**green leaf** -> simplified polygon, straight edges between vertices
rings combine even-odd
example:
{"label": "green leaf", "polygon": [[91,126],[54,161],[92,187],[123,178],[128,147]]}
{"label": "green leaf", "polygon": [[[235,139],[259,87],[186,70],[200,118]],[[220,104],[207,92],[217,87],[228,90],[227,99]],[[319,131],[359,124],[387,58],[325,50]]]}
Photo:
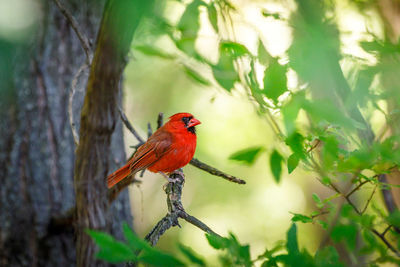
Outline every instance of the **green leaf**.
{"label": "green leaf", "polygon": [[277,183],[281,182],[280,181],[282,168],[282,163],[283,159],[282,157],[277,150],[275,150],[271,153],[270,160],[270,165],[271,171],[276,182]]}
{"label": "green leaf", "polygon": [[176,57],[175,55],[169,54],[163,51],[158,48],[150,46],[144,45],[138,45],[134,46],[134,49],[146,55],[160,57],[166,59],[175,59]]}
{"label": "green leaf", "polygon": [[308,223],[313,222],[312,218],[308,217],[310,216],[302,215],[303,214],[291,213],[294,215],[291,220],[292,222],[296,222],[299,221],[303,223]]}
{"label": "green leaf", "polygon": [[288,171],[289,174],[293,172],[294,169],[298,166],[300,158],[298,155],[299,154],[294,153],[293,154],[289,156],[287,163]]}
{"label": "green leaf", "polygon": [[322,247],[324,248],[318,250],[316,254],[314,259],[316,266],[323,267],[340,267],[344,266],[340,261],[339,256],[335,248],[331,246],[326,246],[328,247]]}
{"label": "green leaf", "polygon": [[225,50],[227,49],[222,49],[222,47],[220,47],[220,55],[219,60],[217,64],[212,66],[212,71],[215,79],[218,83],[222,87],[229,92],[232,90],[236,81],[239,81],[239,77],[235,69],[233,62],[234,58],[230,51]]}
{"label": "green leaf", "polygon": [[139,256],[138,260],[141,262],[146,263],[153,266],[163,266],[167,267],[174,266],[184,266],[186,265],[176,258],[170,255],[152,248],[150,249],[145,251]]}
{"label": "green leaf", "polygon": [[199,6],[204,4],[204,2],[199,0],[194,0],[187,6],[177,25],[177,29],[180,30],[181,34],[180,39],[174,40],[176,45],[181,51],[185,52],[188,56],[195,57],[198,55],[195,48],[195,42],[200,27],[199,14]]}
{"label": "green leaf", "polygon": [[336,242],[341,242],[339,241],[345,240],[350,250],[351,249],[355,249],[357,237],[357,226],[353,224],[337,224],[339,225],[335,225],[331,233],[332,240]]}
{"label": "green leaf", "polygon": [[124,236],[128,243],[128,244],[133,250],[134,251],[146,248],[150,248],[149,244],[143,240],[138,237],[137,236],[126,222],[124,222],[123,225],[123,232]]}
{"label": "green leaf", "polygon": [[287,91],[288,91],[287,84],[287,79],[286,75],[287,67],[286,65],[280,65],[275,57],[270,63],[264,74],[264,88],[262,92],[266,96],[272,100],[276,103],[278,102],[278,97]]}
{"label": "green leaf", "polygon": [[313,192],[312,197],[316,204],[318,208],[322,208],[324,205],[319,197],[315,192],[314,194]]}
{"label": "green leaf", "polygon": [[186,66],[183,66],[184,68],[185,73],[191,78],[195,81],[203,85],[209,86],[210,85],[211,85],[209,81],[197,72],[190,68]]}
{"label": "green leaf", "polygon": [[295,223],[293,223],[287,233],[287,242],[286,247],[289,254],[295,253],[299,253],[299,251],[297,239],[297,228]]}
{"label": "green leaf", "polygon": [[283,117],[284,123],[286,130],[287,135],[289,136],[293,134],[295,132],[296,128],[296,120],[298,116],[300,109],[301,111],[303,101],[304,101],[305,96],[305,92],[303,91],[302,91],[292,94],[289,101],[285,103],[281,110]]}
{"label": "green leaf", "polygon": [[323,227],[321,228],[327,229],[328,227],[328,225],[325,221],[319,220],[316,221]]}
{"label": "green leaf", "polygon": [[103,260],[114,263],[130,261],[136,260],[136,257],[134,253],[131,248],[123,243],[116,240],[110,235],[99,231],[91,230],[86,230],[86,233],[93,238],[96,244],[100,247],[100,251],[97,253],[96,257]]}
{"label": "green leaf", "polygon": [[209,243],[213,248],[218,249],[223,249],[227,247],[227,242],[226,238],[225,238],[211,234],[206,234],[206,237]]}
{"label": "green leaf", "polygon": [[394,226],[399,227],[400,227],[400,211],[398,210],[396,210],[390,214],[387,218],[387,221]]}
{"label": "green leaf", "polygon": [[258,60],[259,60],[261,64],[266,65],[272,60],[273,60],[273,58],[267,50],[263,44],[264,43],[260,40],[259,39],[258,48]]}
{"label": "green leaf", "polygon": [[207,7],[208,11],[208,17],[210,22],[216,33],[220,32],[219,31],[218,28],[218,14],[216,9],[214,3],[210,3]]}
{"label": "green leaf", "polygon": [[305,100],[303,102],[302,108],[310,115],[313,120],[317,122],[320,121],[326,121],[333,124],[352,130],[356,128],[363,130],[365,130],[365,126],[362,124],[347,116],[342,112],[338,111],[338,107],[334,105],[331,99],[318,99],[318,101],[313,102]]}
{"label": "green leaf", "polygon": [[263,147],[250,147],[252,148],[247,148],[236,152],[229,157],[230,160],[234,160],[242,162],[249,165],[252,165],[255,161],[257,157],[264,149]]}
{"label": "green leaf", "polygon": [[181,244],[178,245],[178,246],[180,250],[192,263],[202,266],[206,266],[206,265],[203,259],[189,247],[185,246]]}
{"label": "green leaf", "polygon": [[262,10],[262,15],[265,17],[271,17],[278,20],[283,18],[281,16],[279,13],[275,13],[264,10],[263,12]]}
{"label": "green leaf", "polygon": [[233,55],[233,58],[236,58],[247,55],[251,55],[251,54],[247,48],[243,45],[235,42],[228,41],[225,41],[221,42],[221,49],[228,51]]}

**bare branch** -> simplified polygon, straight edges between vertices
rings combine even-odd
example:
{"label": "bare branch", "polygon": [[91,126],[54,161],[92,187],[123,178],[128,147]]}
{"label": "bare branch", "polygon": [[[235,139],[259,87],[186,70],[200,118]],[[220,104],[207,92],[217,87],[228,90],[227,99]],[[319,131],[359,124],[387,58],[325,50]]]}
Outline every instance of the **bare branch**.
{"label": "bare branch", "polygon": [[157,124],[157,129],[161,127],[163,124],[164,115],[161,111],[158,115]]}
{"label": "bare branch", "polygon": [[61,12],[67,20],[76,34],[79,40],[80,41],[86,55],[86,64],[89,65],[91,64],[92,56],[92,51],[90,47],[88,38],[83,34],[78,24],[78,23],[72,15],[66,8],[59,0],[53,0]]}
{"label": "bare branch", "polygon": [[146,235],[145,239],[153,246],[157,243],[160,237],[170,228],[174,226],[179,226],[178,218],[183,219],[197,227],[207,233],[212,234],[219,236],[205,224],[195,217],[187,214],[183,207],[181,200],[182,193],[182,189],[184,184],[184,178],[182,174],[177,171],[169,176],[172,181],[168,183],[165,189],[167,196],[168,214],[162,218],[150,232]]}
{"label": "bare branch", "polygon": [[119,112],[121,119],[124,124],[128,129],[135,137],[140,144],[144,144],[145,142],[133,127],[131,123],[129,121],[121,108],[122,107],[118,107]]}
{"label": "bare branch", "polygon": [[370,182],[367,180],[364,181],[359,183],[353,190],[349,192],[346,196],[349,197],[363,186],[365,183]]}
{"label": "bare branch", "polygon": [[243,180],[231,175],[225,173],[213,167],[206,164],[195,158],[193,158],[190,162],[190,164],[196,167],[213,175],[221,177],[229,181],[240,184],[245,184],[247,183]]}
{"label": "bare branch", "polygon": [[378,185],[375,185],[375,186],[372,193],[371,194],[366,203],[364,207],[361,212],[362,215],[366,210],[367,209],[369,204],[373,197],[376,191]]}

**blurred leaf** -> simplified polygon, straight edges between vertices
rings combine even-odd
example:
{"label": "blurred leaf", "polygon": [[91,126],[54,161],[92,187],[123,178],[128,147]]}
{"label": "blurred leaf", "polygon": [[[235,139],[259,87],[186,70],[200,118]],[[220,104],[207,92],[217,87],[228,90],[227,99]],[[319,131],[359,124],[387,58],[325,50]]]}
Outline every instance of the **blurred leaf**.
{"label": "blurred leaf", "polygon": [[354,250],[356,245],[357,235],[357,226],[353,224],[337,224],[339,225],[335,225],[331,233],[332,240],[336,242],[341,242],[339,241],[345,240],[349,248],[350,249]]}
{"label": "blurred leaf", "polygon": [[271,17],[275,19],[282,19],[281,15],[278,13],[271,12],[264,10],[263,12],[262,10],[262,15],[265,17]]}
{"label": "blurred leaf", "polygon": [[247,55],[251,55],[251,54],[247,48],[243,45],[235,42],[228,41],[225,41],[221,42],[221,49],[227,51],[231,54],[232,54],[234,59],[235,59],[239,57]]}
{"label": "blurred leaf", "polygon": [[229,157],[230,160],[233,160],[240,161],[249,165],[252,165],[255,161],[260,152],[261,152],[265,149],[262,147],[253,147],[245,149],[236,152]]}
{"label": "blurred leaf", "polygon": [[213,248],[218,249],[222,249],[226,248],[227,244],[227,242],[226,238],[221,237],[211,234],[206,234],[206,237],[209,243]]}
{"label": "blurred leaf", "polygon": [[150,46],[144,45],[138,45],[134,46],[134,49],[146,55],[160,57],[166,59],[175,59],[176,57],[175,55],[169,54],[163,51],[158,48]]}
{"label": "blurred leaf", "polygon": [[313,222],[312,218],[311,218],[308,216],[296,213],[291,213],[294,215],[291,220],[292,222],[296,222],[299,221],[303,223],[308,223]]}
{"label": "blurred leaf", "polygon": [[271,61],[274,59],[266,49],[262,41],[259,38],[258,45],[258,57],[257,57],[261,64],[266,65]]}
{"label": "blurred leaf", "polygon": [[297,228],[295,223],[292,223],[291,227],[290,228],[287,233],[287,242],[286,247],[289,254],[294,253],[298,253],[299,251],[297,239]]}
{"label": "blurred leaf", "polygon": [[186,265],[176,258],[170,255],[152,248],[153,249],[146,250],[139,256],[138,260],[141,262],[149,264],[153,266],[163,266],[167,267],[174,266],[184,266]]}
{"label": "blurred leaf", "polygon": [[276,58],[271,60],[269,65],[265,71],[264,76],[264,89],[263,91],[264,95],[271,99],[276,103],[278,102],[278,97],[284,93],[288,90],[287,85],[287,79],[286,75],[287,67],[279,64]]}
{"label": "blurred leaf", "polygon": [[214,3],[212,2],[207,6],[208,12],[208,17],[210,22],[216,33],[220,32],[219,31],[218,26],[218,14]]}
{"label": "blurred leaf", "polygon": [[145,248],[150,248],[149,244],[147,243],[143,240],[138,237],[137,236],[126,222],[124,222],[123,225],[123,232],[124,236],[127,241],[129,246],[131,247],[133,251],[139,250]]}
{"label": "blurred leaf", "polygon": [[301,134],[297,132],[293,132],[292,134],[285,139],[285,143],[290,147],[292,151],[298,155],[298,156],[302,158],[306,157],[304,155],[303,146],[304,138]]}
{"label": "blurred leaf", "polygon": [[99,231],[91,230],[86,230],[86,233],[93,238],[96,244],[100,247],[100,251],[97,253],[96,257],[103,260],[114,263],[136,260],[136,256],[129,246],[128,246],[123,243],[116,240],[110,235]]}
{"label": "blurred leaf", "polygon": [[333,165],[338,159],[339,153],[339,143],[336,137],[332,135],[328,135],[330,136],[319,137],[323,142],[324,143],[322,147],[322,157],[323,161],[322,162],[325,169],[330,169]]}
{"label": "blurred leaf", "polygon": [[202,266],[206,266],[205,262],[204,261],[198,254],[189,247],[185,246],[181,244],[178,245],[178,246],[180,250],[192,263]]}
{"label": "blurred leaf", "polygon": [[308,101],[304,101],[302,106],[304,110],[308,112],[308,114],[312,117],[314,121],[320,121],[324,120],[331,123],[341,126],[348,129],[353,130],[356,128],[363,130],[365,130],[364,125],[352,119],[346,115],[341,112],[332,102],[332,100],[328,99],[320,99],[314,102]]}
{"label": "blurred leaf", "polygon": [[302,107],[305,96],[304,91],[301,91],[291,95],[289,102],[285,103],[281,110],[283,117],[284,123],[286,130],[288,136],[289,136],[295,132],[296,128],[296,121],[299,112]]}
{"label": "blurred leaf", "polygon": [[206,4],[202,1],[198,0],[194,0],[187,6],[179,21],[177,25],[177,29],[181,31],[181,36],[178,40],[174,40],[176,45],[180,50],[184,52],[189,56],[194,57],[198,55],[195,48],[195,42],[200,27],[199,16],[199,6]]}
{"label": "blurred leaf", "polygon": [[331,246],[326,246],[316,252],[315,258],[315,262],[316,266],[323,267],[340,267],[344,266],[340,261],[339,256],[335,248]]}
{"label": "blurred leaf", "polygon": [[186,66],[183,66],[184,68],[185,73],[191,78],[195,81],[203,85],[204,85],[208,86],[212,84],[205,78],[197,72],[190,68]]}
{"label": "blurred leaf", "polygon": [[288,172],[289,174],[293,172],[294,169],[298,166],[300,158],[299,157],[296,153],[294,153],[290,155],[287,162]]}
{"label": "blurred leaf", "polygon": [[282,165],[283,158],[282,157],[277,150],[273,150],[270,157],[270,165],[271,171],[276,182],[277,183],[281,182],[280,181],[282,168],[281,164]]}
{"label": "blurred leaf", "polygon": [[314,194],[313,192],[312,197],[316,204],[318,208],[322,208],[324,205],[319,197],[315,192]]}
{"label": "blurred leaf", "polygon": [[319,220],[316,221],[323,227],[321,228],[327,229],[328,227],[328,225],[325,221]]}
{"label": "blurred leaf", "polygon": [[395,212],[390,213],[388,217],[387,216],[387,221],[392,225],[396,227],[400,227],[400,211],[398,210],[393,211]]}
{"label": "blurred leaf", "polygon": [[236,81],[239,81],[239,77],[235,69],[233,62],[234,59],[231,53],[225,49],[224,50],[221,46],[220,51],[220,55],[219,60],[217,64],[212,66],[212,70],[215,80],[225,89],[229,92],[232,90]]}

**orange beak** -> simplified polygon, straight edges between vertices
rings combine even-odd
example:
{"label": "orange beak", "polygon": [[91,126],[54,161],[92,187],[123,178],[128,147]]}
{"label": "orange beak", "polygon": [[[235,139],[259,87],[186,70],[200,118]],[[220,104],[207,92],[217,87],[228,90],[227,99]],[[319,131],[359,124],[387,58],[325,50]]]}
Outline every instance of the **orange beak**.
{"label": "orange beak", "polygon": [[191,127],[201,124],[201,122],[195,118],[193,118],[189,121],[188,126],[189,127]]}

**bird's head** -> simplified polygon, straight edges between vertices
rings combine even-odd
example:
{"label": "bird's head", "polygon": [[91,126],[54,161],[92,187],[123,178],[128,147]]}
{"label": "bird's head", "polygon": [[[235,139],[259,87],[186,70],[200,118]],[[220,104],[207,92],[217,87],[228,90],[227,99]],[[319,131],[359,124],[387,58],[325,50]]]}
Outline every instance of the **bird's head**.
{"label": "bird's head", "polygon": [[186,129],[190,132],[194,134],[195,134],[195,126],[201,124],[201,122],[195,118],[194,117],[192,114],[188,113],[179,113],[175,114],[168,119],[170,119],[168,123],[170,123],[174,125],[175,127],[179,128]]}

